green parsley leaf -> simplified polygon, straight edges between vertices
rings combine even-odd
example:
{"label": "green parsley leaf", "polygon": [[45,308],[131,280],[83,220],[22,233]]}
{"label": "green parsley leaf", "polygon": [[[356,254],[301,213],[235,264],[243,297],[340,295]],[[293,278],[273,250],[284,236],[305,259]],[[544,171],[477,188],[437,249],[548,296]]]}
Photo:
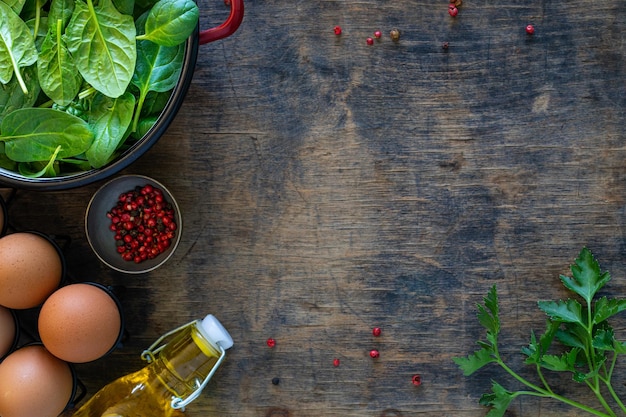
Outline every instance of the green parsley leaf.
{"label": "green parsley leaf", "polygon": [[480,404],[492,408],[485,417],[503,417],[510,403],[514,397],[514,394],[508,391],[501,385],[494,381],[492,381],[492,393],[484,394],[479,401]]}
{"label": "green parsley leaf", "polygon": [[479,369],[490,363],[495,362],[494,353],[492,348],[488,347],[484,347],[465,357],[454,357],[453,360],[461,369],[466,377],[476,372]]}
{"label": "green parsley leaf", "polygon": [[584,326],[584,320],[582,314],[582,305],[576,300],[569,299],[566,301],[559,300],[558,302],[552,301],[539,301],[538,304],[539,308],[547,314],[551,319],[571,323],[577,323]]}
{"label": "green parsley leaf", "polygon": [[573,277],[568,277],[561,274],[561,280],[566,287],[579,295],[589,304],[598,290],[604,286],[611,278],[608,272],[601,273],[599,264],[592,254],[587,248],[583,248],[580,253],[574,264],[570,267]]}

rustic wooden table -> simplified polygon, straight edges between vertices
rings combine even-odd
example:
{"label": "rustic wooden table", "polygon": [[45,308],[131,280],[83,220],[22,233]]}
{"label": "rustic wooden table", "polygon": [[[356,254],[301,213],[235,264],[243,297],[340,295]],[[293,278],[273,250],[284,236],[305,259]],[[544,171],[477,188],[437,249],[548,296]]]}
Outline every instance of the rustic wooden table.
{"label": "rustic wooden table", "polygon": [[[544,314],[536,308],[536,300],[567,297],[558,279],[585,245],[614,276],[606,291],[618,297],[626,291],[625,233],[626,11],[623,1],[466,0],[455,19],[449,15],[447,0],[247,1],[244,22],[235,36],[201,47],[191,88],[173,124],[153,148],[124,172],[150,175],[174,191],[184,218],[182,241],[173,258],[162,268],[142,276],[127,276],[105,268],[87,246],[82,220],[90,197],[102,183],[62,192],[17,191],[8,214],[13,227],[72,237],[65,256],[75,277],[124,288],[120,295],[126,316],[128,337],[122,348],[105,358],[75,368],[90,394],[112,379],[144,366],[138,354],[166,330],[213,312],[231,332],[236,344],[205,393],[186,410],[189,417],[443,416],[478,417],[487,413],[477,399],[490,389],[492,377],[511,389],[520,387],[496,368],[488,368],[466,379],[451,359],[472,352],[483,333],[475,318],[475,305],[497,283],[503,317],[502,354],[517,368],[522,368],[520,348],[528,342],[531,329],[543,331]],[[581,414],[547,400],[523,397],[512,402],[508,416],[577,416]],[[215,24],[227,13],[220,0],[201,2],[203,26]],[[378,29],[383,35],[370,46],[366,41]],[[617,322],[615,331],[624,337],[626,322]],[[395,43],[388,34],[396,27],[402,35]],[[422,386],[413,386],[412,375],[421,374]],[[381,356],[373,361],[367,353],[375,347]],[[525,33],[527,23],[537,28],[533,37]],[[383,329],[379,339],[371,335],[375,325]],[[270,336],[278,342],[272,350],[265,345]],[[626,396],[622,377],[616,389]],[[337,24],[344,30],[339,37],[332,30]]]}

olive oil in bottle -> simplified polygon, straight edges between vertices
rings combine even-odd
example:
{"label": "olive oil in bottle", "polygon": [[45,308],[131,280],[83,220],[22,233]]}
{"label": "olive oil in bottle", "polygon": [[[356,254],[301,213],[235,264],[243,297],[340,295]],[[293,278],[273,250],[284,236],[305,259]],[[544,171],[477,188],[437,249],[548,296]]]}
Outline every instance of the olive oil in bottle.
{"label": "olive oil in bottle", "polygon": [[226,350],[233,345],[232,337],[214,316],[208,315],[202,320],[197,320],[172,331],[161,337],[147,350],[141,355],[149,364],[141,370],[119,378],[100,390],[71,416],[75,417],[152,417],[159,416],[170,417],[182,415],[181,411],[199,395],[224,359]]}

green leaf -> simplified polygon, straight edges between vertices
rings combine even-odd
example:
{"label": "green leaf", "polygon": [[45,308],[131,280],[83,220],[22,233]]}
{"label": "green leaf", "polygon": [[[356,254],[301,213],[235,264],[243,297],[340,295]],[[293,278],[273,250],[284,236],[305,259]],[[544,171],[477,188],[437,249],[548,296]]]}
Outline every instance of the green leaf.
{"label": "green leaf", "polygon": [[493,349],[488,347],[484,347],[465,357],[454,357],[453,360],[461,369],[465,376],[469,376],[481,368],[488,364],[496,361]]}
{"label": "green leaf", "polygon": [[539,342],[537,342],[534,332],[531,332],[531,340],[528,347],[522,347],[522,353],[528,356],[524,364],[541,364],[542,357],[547,353],[552,344],[561,323],[558,321],[547,320],[545,333],[541,335]]}
{"label": "green leaf", "polygon": [[134,10],[135,3],[134,0],[113,0],[113,3],[119,12],[124,14],[131,15],[133,14]]}
{"label": "green leaf", "polygon": [[85,152],[89,147],[93,139],[93,135],[86,122],[79,118],[57,110],[45,108],[27,108],[13,111],[3,119],[0,129],[0,141],[4,141],[6,156],[17,162],[48,161],[56,151],[57,147],[62,146],[57,157],[62,158],[74,156]]}
{"label": "green leaf", "polygon": [[485,394],[480,398],[479,403],[484,406],[491,407],[491,410],[487,413],[486,417],[503,417],[515,395],[507,390],[495,381],[492,381],[492,393],[488,394]]}
{"label": "green leaf", "polygon": [[[146,98],[151,91],[161,93],[170,91],[175,87],[179,80],[185,51],[185,45],[181,44],[174,46],[162,46],[146,40],[138,40],[137,45],[137,64],[131,82],[135,86],[139,89],[138,104],[134,120],[132,131],[136,131],[138,127],[140,117]],[[145,20],[145,15],[137,20],[138,29]]]}
{"label": "green leaf", "polygon": [[625,310],[626,310],[626,300],[614,299],[607,299],[607,297],[602,297],[596,301],[594,310],[593,321],[594,324],[599,324],[611,317]]}
{"label": "green leaf", "polygon": [[575,347],[585,349],[587,345],[587,342],[590,337],[589,333],[587,331],[584,327],[577,324],[569,323],[565,323],[563,329],[559,329],[556,334],[556,338],[562,343],[566,346],[571,347]]}
{"label": "green leaf", "polygon": [[135,103],[135,97],[128,92],[117,98],[113,99],[100,94],[95,97],[92,104],[88,122],[96,135],[92,144],[86,152],[87,159],[94,168],[99,168],[107,163],[125,137],[125,134],[131,122]]}
{"label": "green leaf", "polygon": [[478,319],[482,326],[486,328],[488,332],[492,333],[497,335],[500,331],[499,310],[496,286],[494,284],[491,288],[486,297],[484,297],[484,308],[481,304],[477,305],[478,311]]}
{"label": "green leaf", "polygon": [[569,277],[561,275],[561,280],[566,287],[580,296],[590,305],[593,298],[597,291],[605,285],[610,279],[610,274],[607,272],[601,272],[599,264],[593,256],[589,249],[583,248],[575,262],[570,268],[573,277]]}
{"label": "green leaf", "polygon": [[595,335],[592,341],[592,346],[596,349],[602,351],[612,351],[618,354],[622,354],[626,353],[626,344],[621,342],[616,339],[613,329],[607,328],[598,331]]}
{"label": "green leaf", "polygon": [[21,13],[22,9],[26,2],[26,0],[2,0],[0,2],[4,2],[6,4],[11,7],[11,8],[15,13],[19,15]]}
{"label": "green leaf", "polygon": [[581,350],[577,348],[574,348],[569,351],[564,353],[561,355],[543,355],[542,366],[547,369],[554,371],[569,371],[574,372],[577,358]]}
{"label": "green leaf", "polygon": [[20,71],[21,67],[29,66],[35,63],[37,59],[37,52],[32,34],[25,22],[4,2],[0,1],[0,83],[7,84],[15,73],[18,82],[24,94],[28,94],[28,89],[22,78]]}
{"label": "green leaf", "polygon": [[[19,163],[19,170],[20,174],[26,177],[32,178],[47,177],[53,177],[58,175],[55,169],[55,165],[56,159],[60,150],[61,150],[61,146],[58,146],[56,150],[48,162],[43,164],[38,162],[32,163]],[[38,165],[44,165],[39,169],[32,169],[32,167]]]}
{"label": "green leaf", "polygon": [[606,330],[602,330],[597,332],[592,341],[592,346],[598,350],[607,351],[613,351],[615,347],[616,340],[615,339],[614,332],[611,328]]}
{"label": "green leaf", "polygon": [[160,0],[151,8],[146,21],[144,34],[137,37],[138,40],[149,40],[160,45],[167,46],[175,46],[184,42],[194,31],[199,19],[199,8],[193,0]]}
{"label": "green leaf", "polygon": [[115,8],[110,0],[99,0],[98,5],[94,7],[91,0],[87,0],[88,5],[81,1],[77,0],[74,12],[66,30],[68,48],[74,58],[77,67],[84,79],[97,90],[106,95],[113,98],[119,97],[126,91],[134,71],[136,60],[136,32],[134,22],[131,16],[121,14]]}
{"label": "green leaf", "polygon": [[41,88],[51,100],[61,106],[67,106],[72,102],[80,90],[83,79],[78,71],[62,37],[62,19],[57,19],[56,24],[52,24],[43,42],[37,63],[39,80]]}
{"label": "green leaf", "polygon": [[61,25],[64,29],[70,20],[74,10],[76,0],[52,0],[49,13],[48,18],[50,22],[56,22],[61,19]]}
{"label": "green leaf", "polygon": [[36,65],[32,65],[23,69],[23,80],[27,88],[27,94],[23,92],[16,77],[13,77],[9,83],[5,84],[0,84],[0,123],[6,115],[18,109],[30,107],[36,102],[40,89],[37,77],[37,72]]}
{"label": "green leaf", "polygon": [[565,301],[560,300],[556,302],[554,301],[539,301],[538,304],[539,308],[543,311],[553,320],[572,323],[577,323],[584,326],[584,319],[582,313],[582,305],[576,300],[569,299]]}

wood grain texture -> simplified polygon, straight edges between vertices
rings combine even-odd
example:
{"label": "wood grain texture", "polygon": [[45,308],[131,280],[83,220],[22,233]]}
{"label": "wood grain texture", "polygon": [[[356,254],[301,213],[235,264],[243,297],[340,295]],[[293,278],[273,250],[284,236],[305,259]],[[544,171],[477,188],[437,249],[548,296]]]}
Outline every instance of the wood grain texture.
{"label": "wood grain texture", "polygon": [[[19,192],[11,204],[10,219],[15,228],[32,228],[73,238],[66,255],[74,277],[119,286],[128,322],[128,341],[110,357],[76,368],[91,393],[114,378],[143,366],[138,354],[163,332],[208,313],[215,313],[231,332],[236,346],[204,394],[188,408],[186,416],[290,417],[341,416],[403,417],[418,416],[479,417],[487,411],[476,402],[494,378],[514,389],[517,385],[494,367],[465,379],[451,359],[469,353],[482,333],[475,319],[475,306],[494,283],[499,289],[503,319],[502,352],[517,367],[522,368],[520,350],[533,330],[542,331],[544,317],[535,307],[536,300],[566,297],[558,281],[583,246],[588,246],[614,277],[606,292],[618,296],[625,292],[625,206],[626,10],[622,2],[465,0],[455,20],[448,15],[446,0],[321,1],[247,0],[245,22],[235,36],[201,48],[193,81],[181,110],[161,141],[126,172],[152,176],[174,191],[184,216],[182,243],[174,256],[163,268],[141,277],[120,275],[101,266],[88,247],[81,225],[86,205],[99,184],[61,193]],[[524,397],[513,403],[507,416],[540,417],[581,415],[554,402]],[[204,26],[216,23],[224,13],[219,0],[200,2]],[[369,47],[364,40],[378,29],[384,36]],[[395,27],[401,31],[401,40],[393,43],[387,34]],[[536,34],[530,38],[523,30],[528,23],[535,24]],[[421,373],[423,386],[412,386],[411,376]],[[373,326],[383,328],[382,338],[372,338]],[[264,344],[270,335],[278,341],[274,350]],[[381,351],[375,362],[367,354],[374,347]],[[625,327],[623,320],[614,325],[623,338]],[[344,28],[341,37],[333,34],[335,24]],[[333,368],[333,358],[341,358],[341,366]]]}

